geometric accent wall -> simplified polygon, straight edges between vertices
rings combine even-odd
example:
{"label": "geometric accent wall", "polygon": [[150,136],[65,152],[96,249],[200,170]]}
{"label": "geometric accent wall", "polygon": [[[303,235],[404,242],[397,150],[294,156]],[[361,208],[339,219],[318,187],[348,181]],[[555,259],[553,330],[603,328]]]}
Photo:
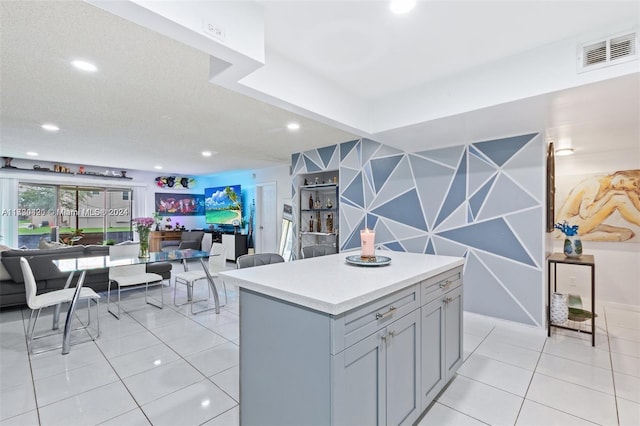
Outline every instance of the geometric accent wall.
{"label": "geometric accent wall", "polygon": [[[453,147],[409,153],[366,139],[358,140],[292,155],[293,183],[298,173],[339,169],[340,191],[339,243],[341,250],[357,248],[360,243],[359,231],[365,227],[376,229],[376,245],[381,249],[465,257],[464,292],[464,308],[468,311],[537,326],[544,324],[544,191],[544,144],[539,133],[479,142]],[[294,183],[293,200],[297,199]]]}

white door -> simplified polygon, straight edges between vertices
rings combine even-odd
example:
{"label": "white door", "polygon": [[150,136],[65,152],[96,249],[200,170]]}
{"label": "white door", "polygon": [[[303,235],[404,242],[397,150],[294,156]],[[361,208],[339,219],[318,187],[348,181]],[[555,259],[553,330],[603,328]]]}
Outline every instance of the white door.
{"label": "white door", "polygon": [[255,240],[255,248],[257,253],[265,253],[269,252],[274,253],[278,253],[277,234],[277,205],[276,200],[277,196],[276,183],[269,183],[265,184],[256,184],[256,207]]}

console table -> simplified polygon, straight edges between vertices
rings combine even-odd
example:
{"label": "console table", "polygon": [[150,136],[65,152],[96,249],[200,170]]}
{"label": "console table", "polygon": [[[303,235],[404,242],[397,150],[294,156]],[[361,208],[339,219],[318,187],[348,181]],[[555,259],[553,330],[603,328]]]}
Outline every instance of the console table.
{"label": "console table", "polygon": [[[571,258],[567,257],[562,253],[553,253],[548,258],[548,307],[547,312],[548,332],[548,336],[551,336],[551,327],[566,329],[584,333],[591,334],[592,346],[595,346],[595,263],[593,255],[583,255],[579,258]],[[556,291],[557,286],[556,284],[557,264],[579,265],[589,267],[591,271],[591,331],[587,331],[561,325],[551,324],[550,312],[551,302],[551,293]]]}
{"label": "console table", "polygon": [[149,236],[150,248],[150,252],[160,252],[162,247],[162,241],[180,241],[181,239],[182,231],[151,231]]}

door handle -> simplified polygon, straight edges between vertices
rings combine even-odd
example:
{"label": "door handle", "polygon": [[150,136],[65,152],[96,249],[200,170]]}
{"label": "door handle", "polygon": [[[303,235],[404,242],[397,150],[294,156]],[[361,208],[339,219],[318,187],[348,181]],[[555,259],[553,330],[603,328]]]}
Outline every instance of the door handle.
{"label": "door handle", "polygon": [[392,306],[391,306],[388,311],[382,314],[378,312],[377,314],[376,312],[376,320],[383,319],[394,314],[397,309],[396,307]]}
{"label": "door handle", "polygon": [[440,283],[439,286],[441,289],[445,289],[449,287],[452,283],[452,281],[448,280],[447,279],[444,283]]}

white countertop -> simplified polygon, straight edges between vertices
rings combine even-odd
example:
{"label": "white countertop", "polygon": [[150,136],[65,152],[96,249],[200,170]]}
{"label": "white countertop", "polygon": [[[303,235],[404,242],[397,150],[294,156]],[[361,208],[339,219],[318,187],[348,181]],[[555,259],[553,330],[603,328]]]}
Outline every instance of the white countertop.
{"label": "white countertop", "polygon": [[358,250],[331,255],[236,270],[229,270],[220,273],[226,283],[333,315],[338,315],[450,269],[464,264],[464,258],[389,251],[377,251],[377,255],[387,256],[392,259],[388,266],[358,266],[345,263],[345,258],[350,255],[359,254]]}

